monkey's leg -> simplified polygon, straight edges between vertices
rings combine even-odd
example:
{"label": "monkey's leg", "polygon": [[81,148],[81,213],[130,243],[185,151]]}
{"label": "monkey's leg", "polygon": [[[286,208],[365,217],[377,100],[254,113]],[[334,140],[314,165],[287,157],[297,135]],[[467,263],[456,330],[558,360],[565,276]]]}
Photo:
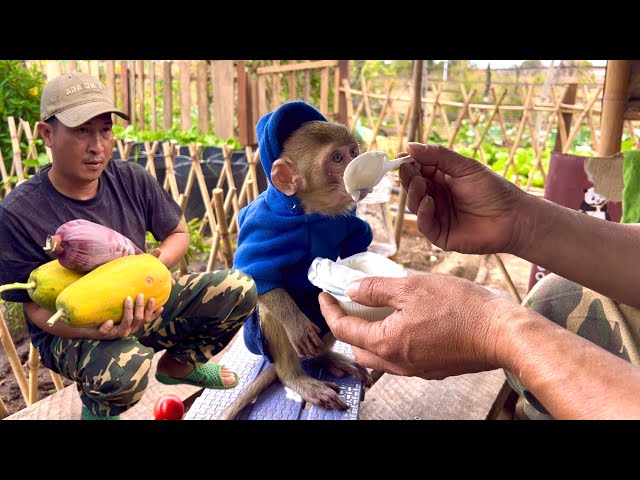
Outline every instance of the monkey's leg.
{"label": "monkey's leg", "polygon": [[367,369],[361,366],[352,358],[342,353],[333,351],[332,348],[336,338],[329,332],[324,337],[324,349],[321,355],[316,357],[316,361],[333,375],[340,378],[346,374],[350,374],[363,381],[368,388],[373,384],[373,380]]}
{"label": "monkey's leg", "polygon": [[261,328],[268,341],[269,349],[277,375],[281,383],[298,394],[306,401],[321,408],[346,410],[348,406],[339,396],[340,387],[333,382],[319,380],[311,377],[304,372],[300,359],[292,345],[281,322],[270,313],[263,311],[261,318]]}

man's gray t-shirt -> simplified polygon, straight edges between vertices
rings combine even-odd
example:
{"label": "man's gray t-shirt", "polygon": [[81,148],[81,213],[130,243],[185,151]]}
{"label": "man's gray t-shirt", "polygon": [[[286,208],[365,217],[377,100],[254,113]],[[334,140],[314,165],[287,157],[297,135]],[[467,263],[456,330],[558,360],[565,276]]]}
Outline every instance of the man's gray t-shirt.
{"label": "man's gray t-shirt", "polygon": [[[182,213],[177,203],[142,166],[135,163],[116,159],[110,161],[101,176],[97,195],[89,200],[78,200],[67,197],[54,188],[48,177],[51,165],[44,166],[31,178],[17,187],[0,202],[0,285],[17,282],[27,282],[29,275],[35,268],[56,258],[54,254],[49,255],[43,249],[48,235],[54,234],[58,227],[64,223],[76,219],[85,219],[108,227],[124,235],[144,251],[146,232],[150,231],[157,240],[163,240],[179,223]],[[54,336],[41,330],[30,321],[25,313],[32,342],[43,357]],[[26,290],[10,290],[1,293],[3,300],[17,302],[31,301]]]}

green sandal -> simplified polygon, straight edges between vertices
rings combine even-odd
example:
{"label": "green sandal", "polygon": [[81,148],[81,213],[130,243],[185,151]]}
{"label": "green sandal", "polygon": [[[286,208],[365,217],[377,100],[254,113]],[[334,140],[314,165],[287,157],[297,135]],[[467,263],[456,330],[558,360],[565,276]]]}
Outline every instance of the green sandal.
{"label": "green sandal", "polygon": [[82,406],[81,415],[81,420],[120,420],[120,416],[119,415],[111,416],[97,416],[92,413],[85,405]]}
{"label": "green sandal", "polygon": [[199,387],[211,389],[228,389],[233,388],[238,385],[239,381],[238,375],[234,372],[235,382],[229,385],[224,385],[220,373],[222,366],[216,363],[206,363],[194,368],[187,376],[180,378],[170,377],[156,373],[156,378],[158,382],[169,385],[178,384],[188,384]]}

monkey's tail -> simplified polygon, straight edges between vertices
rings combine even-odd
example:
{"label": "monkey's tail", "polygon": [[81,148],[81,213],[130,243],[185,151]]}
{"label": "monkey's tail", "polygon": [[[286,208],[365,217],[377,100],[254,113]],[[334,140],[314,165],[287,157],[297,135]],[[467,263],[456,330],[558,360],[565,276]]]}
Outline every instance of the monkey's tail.
{"label": "monkey's tail", "polygon": [[276,380],[277,376],[274,364],[272,364],[256,377],[251,384],[247,385],[243,391],[234,400],[220,415],[217,419],[221,420],[234,420],[242,410],[248,405],[263,391],[272,383]]}

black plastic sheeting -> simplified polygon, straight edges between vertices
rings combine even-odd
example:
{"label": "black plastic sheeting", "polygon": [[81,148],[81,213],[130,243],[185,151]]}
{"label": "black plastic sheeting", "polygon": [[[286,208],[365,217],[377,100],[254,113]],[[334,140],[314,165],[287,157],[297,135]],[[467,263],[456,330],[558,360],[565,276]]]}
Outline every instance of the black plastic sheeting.
{"label": "black plastic sheeting", "polygon": [[[216,186],[224,163],[224,157],[222,148],[211,146],[207,146],[202,149],[200,163],[209,195]],[[174,160],[174,168],[177,186],[181,193],[185,191],[187,181],[192,162],[192,159],[189,155],[188,147],[182,146]],[[238,195],[248,172],[247,158],[244,150],[232,151],[231,162],[232,174]],[[205,207],[196,178],[194,180],[185,211],[185,217],[187,221],[193,218],[203,218],[205,211]],[[134,143],[129,154],[129,161],[133,161],[143,166],[147,164],[147,156],[143,143]],[[161,152],[154,155],[154,165],[158,182],[162,185],[166,176],[165,155]],[[267,189],[267,180],[260,163],[256,167],[259,193]],[[112,159],[120,159],[118,150],[114,149]],[[222,186],[226,196],[228,185],[225,180]]]}

